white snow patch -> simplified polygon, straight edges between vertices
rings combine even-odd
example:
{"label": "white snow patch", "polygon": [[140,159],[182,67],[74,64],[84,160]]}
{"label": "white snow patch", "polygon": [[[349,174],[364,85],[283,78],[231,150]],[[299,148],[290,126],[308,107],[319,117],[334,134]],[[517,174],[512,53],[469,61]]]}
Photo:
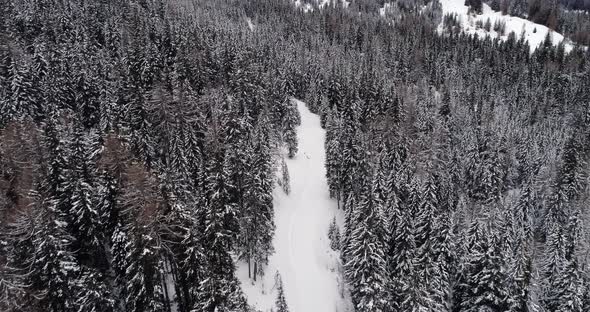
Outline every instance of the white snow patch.
{"label": "white snow patch", "polygon": [[254,32],[255,28],[255,26],[250,18],[246,18],[246,21],[248,26],[250,30],[250,31]]}
{"label": "white snow patch", "polygon": [[330,0],[320,0],[316,1],[318,2],[318,7],[321,8],[322,8],[329,3],[330,3]]}
{"label": "white snow patch", "polygon": [[[518,40],[523,35],[530,45],[531,53],[542,44],[546,37],[547,33],[551,33],[553,44],[557,45],[564,40],[564,36],[554,31],[543,25],[537,24],[525,19],[508,15],[504,15],[500,12],[494,11],[487,4],[483,3],[483,13],[480,15],[468,14],[468,7],[464,4],[466,0],[439,0],[442,6],[443,16],[450,14],[457,14],[463,29],[466,33],[483,37],[489,36],[492,38],[499,38],[506,41],[510,32],[514,32]],[[504,34],[500,34],[493,30],[493,26],[496,21],[505,22],[506,26],[506,30]],[[476,22],[479,21],[485,24],[489,17],[492,27],[490,31],[476,27]],[[566,41],[565,46],[565,51],[570,52],[574,46]],[[439,32],[443,30],[443,24],[439,25]]]}
{"label": "white snow patch", "polygon": [[304,3],[300,0],[295,0],[294,3],[296,8],[301,9],[304,13],[313,12],[313,6],[309,3]]}
{"label": "white snow patch", "polygon": [[[339,3],[343,8],[347,8],[349,6],[350,2],[346,0],[315,0],[315,5],[317,5],[317,8],[322,9],[326,6],[329,5],[335,6]],[[294,0],[295,7],[302,10],[305,13],[312,12],[314,11],[314,7],[313,5],[309,3],[305,3],[304,4],[302,0]]]}
{"label": "white snow patch", "polygon": [[294,100],[301,115],[301,124],[297,129],[299,144],[299,153],[292,159],[286,159],[290,175],[291,189],[290,195],[286,195],[280,187],[275,187],[274,198],[276,233],[273,241],[275,252],[270,258],[264,277],[255,282],[248,278],[248,265],[242,262],[237,263],[237,270],[236,274],[242,283],[242,287],[250,305],[262,311],[267,312],[273,310],[276,297],[275,274],[279,272],[283,282],[287,302],[291,312],[341,312],[352,311],[352,306],[342,278],[341,266],[339,253],[330,250],[327,232],[332,219],[336,217],[342,230],[343,211],[337,209],[337,203],[329,197],[329,191],[326,178],[324,141],[326,132],[321,128],[319,117],[309,111],[304,103]]}
{"label": "white snow patch", "polygon": [[170,301],[170,308],[171,312],[178,312],[178,303],[176,293],[175,282],[173,273],[169,263],[167,260],[164,260],[164,289],[166,292],[167,296]]}
{"label": "white snow patch", "polygon": [[390,3],[384,3],[383,7],[381,8],[379,8],[379,14],[384,17],[388,11],[389,12],[391,10],[392,4]]}

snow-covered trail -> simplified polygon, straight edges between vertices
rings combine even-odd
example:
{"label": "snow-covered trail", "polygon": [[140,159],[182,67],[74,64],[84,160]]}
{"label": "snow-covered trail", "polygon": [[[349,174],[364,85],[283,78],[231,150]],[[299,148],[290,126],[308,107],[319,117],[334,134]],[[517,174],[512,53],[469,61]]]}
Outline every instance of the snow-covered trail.
{"label": "snow-covered trail", "polygon": [[348,312],[349,300],[341,295],[342,291],[341,275],[338,271],[339,263],[339,255],[330,249],[327,234],[329,225],[334,217],[341,221],[342,216],[335,201],[330,199],[326,177],[324,140],[325,132],[321,127],[319,117],[309,111],[304,103],[295,100],[301,115],[301,124],[298,128],[299,152],[293,159],[286,159],[290,175],[291,187],[290,195],[285,195],[279,187],[275,191],[275,216],[276,230],[274,240],[275,253],[271,256],[264,280],[254,284],[247,277],[247,266],[241,263],[238,268],[238,276],[242,282],[242,286],[250,304],[263,311],[270,311],[276,297],[274,277],[277,270],[281,275],[290,312]]}

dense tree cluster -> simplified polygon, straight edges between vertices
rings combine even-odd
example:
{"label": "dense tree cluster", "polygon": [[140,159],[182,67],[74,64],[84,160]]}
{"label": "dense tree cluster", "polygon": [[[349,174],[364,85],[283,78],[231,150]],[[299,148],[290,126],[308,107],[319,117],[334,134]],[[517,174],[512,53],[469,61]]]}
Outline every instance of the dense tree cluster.
{"label": "dense tree cluster", "polygon": [[[292,158],[297,154],[296,127],[300,120],[290,95],[306,101],[326,127],[327,171],[330,192],[345,212],[345,227],[330,230],[334,249],[341,250],[347,280],[357,311],[536,311],[590,311],[590,278],[588,270],[588,162],[590,155],[590,55],[580,48],[566,55],[563,45],[554,48],[549,40],[531,56],[527,43],[512,36],[504,42],[473,38],[453,30],[439,36],[436,4],[417,11],[418,2],[404,1],[394,24],[354,1],[348,8],[334,5],[307,13],[285,0],[126,1],[0,0],[0,311],[249,311],[234,272],[234,259],[247,261],[252,279],[260,276],[272,250],[273,222],[272,195],[275,167],[281,167],[283,152]],[[285,295],[278,294],[277,308],[287,311]],[[282,164],[282,174],[288,186],[288,169]]]}
{"label": "dense tree cluster", "polygon": [[[341,203],[347,217],[343,233],[341,249],[353,301],[358,311],[528,311],[541,308],[547,311],[587,311],[590,291],[586,259],[587,221],[589,140],[588,55],[579,50],[565,56],[562,46],[553,47],[549,40],[529,58],[527,43],[510,38],[506,43],[466,39],[458,32],[447,38],[429,37],[428,29],[414,30],[402,21],[396,26],[412,34],[402,37],[411,43],[392,44],[387,34],[373,36],[369,48],[360,50],[366,64],[344,57],[337,72],[319,81],[327,81],[318,111],[326,115],[327,174],[332,196]],[[411,20],[414,24],[429,25],[426,21]],[[379,33],[377,21],[370,33]]]}
{"label": "dense tree cluster", "polygon": [[278,71],[280,59],[262,60],[257,57],[263,47],[245,37],[241,26],[213,18],[203,7],[187,15],[179,4],[162,1],[37,1],[3,0],[0,4],[0,258],[0,311],[248,311],[234,272],[234,256],[249,263],[252,278],[262,275],[272,249],[274,227],[272,194],[276,156],[286,141],[291,157],[298,151],[295,130],[299,115],[290,101],[286,74]]}

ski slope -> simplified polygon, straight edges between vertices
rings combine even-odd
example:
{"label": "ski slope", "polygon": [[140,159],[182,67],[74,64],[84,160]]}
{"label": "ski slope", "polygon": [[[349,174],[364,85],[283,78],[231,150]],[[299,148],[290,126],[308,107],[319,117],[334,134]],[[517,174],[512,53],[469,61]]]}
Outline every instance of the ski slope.
{"label": "ski slope", "polygon": [[299,144],[299,152],[294,158],[286,160],[290,175],[291,193],[287,196],[280,187],[275,188],[274,199],[276,232],[273,243],[276,251],[270,258],[263,278],[255,282],[248,278],[248,268],[246,263],[237,263],[237,273],[249,303],[257,309],[266,312],[274,308],[276,293],[275,273],[280,272],[290,312],[341,312],[352,311],[350,302],[341,279],[339,253],[330,250],[327,234],[330,223],[335,216],[341,225],[343,216],[335,201],[329,198],[329,192],[326,179],[324,142],[325,132],[321,127],[319,117],[309,111],[304,103],[294,100],[301,115],[301,124],[297,129]]}
{"label": "ski slope", "polygon": [[[482,14],[478,15],[468,13],[469,7],[465,5],[465,0],[439,0],[442,6],[443,16],[449,14],[457,14],[463,29],[467,33],[472,35],[477,34],[481,37],[489,36],[492,38],[498,38],[502,40],[507,40],[510,32],[514,32],[518,40],[523,36],[530,46],[531,53],[539,47],[545,39],[547,33],[550,33],[554,45],[557,45],[564,40],[564,36],[554,31],[543,25],[537,24],[525,19],[508,15],[502,15],[502,12],[493,11],[488,4],[483,4]],[[479,21],[485,23],[488,18],[493,26],[496,21],[506,22],[506,29],[504,34],[500,34],[493,30],[487,31],[481,28],[476,27],[476,22]],[[572,44],[566,41],[565,46],[566,52],[570,52],[573,48]],[[439,31],[443,30],[442,22],[439,27]]]}

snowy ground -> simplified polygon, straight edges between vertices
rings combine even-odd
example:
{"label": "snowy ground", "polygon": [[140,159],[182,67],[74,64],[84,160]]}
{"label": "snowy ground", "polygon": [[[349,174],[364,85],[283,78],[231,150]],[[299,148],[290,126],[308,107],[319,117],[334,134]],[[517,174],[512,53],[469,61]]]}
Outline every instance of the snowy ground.
{"label": "snowy ground", "polygon": [[265,312],[273,310],[276,296],[275,273],[279,272],[283,281],[287,303],[291,312],[339,312],[352,311],[350,304],[341,279],[339,254],[330,249],[327,234],[330,222],[335,217],[341,222],[343,216],[335,201],[330,199],[325,173],[325,152],[324,145],[325,131],[321,128],[319,117],[309,111],[304,103],[295,100],[301,115],[301,125],[297,130],[299,142],[299,151],[295,159],[287,159],[291,184],[291,195],[285,195],[280,187],[275,188],[274,197],[276,231],[274,239],[275,252],[271,257],[264,277],[255,283],[248,278],[248,269],[246,263],[238,263],[237,273],[249,303],[258,309]]}
{"label": "snowy ground", "polygon": [[[349,1],[343,0],[315,0],[316,5],[319,9],[323,9],[325,6],[330,4],[332,5],[341,4],[343,8],[347,8],[350,3]],[[305,13],[312,12],[314,11],[314,7],[313,5],[309,3],[305,3],[300,0],[294,0],[295,7],[301,9]]]}
{"label": "snowy ground", "polygon": [[[550,32],[555,46],[564,40],[564,36],[556,32],[552,31],[547,27],[521,18],[508,15],[503,15],[499,12],[494,11],[486,4],[483,5],[483,13],[479,15],[468,14],[468,7],[464,4],[466,0],[439,0],[442,6],[443,16],[449,14],[453,13],[457,14],[465,32],[471,34],[477,34],[481,37],[489,36],[493,38],[499,38],[507,41],[509,33],[513,31],[518,39],[524,34],[525,38],[529,43],[532,52],[543,42],[548,32]],[[489,31],[476,27],[476,22],[480,21],[484,23],[489,18],[493,27],[495,21],[504,21],[506,24],[506,30],[504,35],[499,34],[493,30]],[[573,50],[573,45],[569,43],[565,43],[566,52]],[[442,23],[439,29],[442,30]]]}
{"label": "snowy ground", "polygon": [[304,3],[300,0],[295,0],[294,3],[295,3],[295,7],[303,10],[305,14],[306,13],[312,11],[313,11],[313,6],[309,3]]}

